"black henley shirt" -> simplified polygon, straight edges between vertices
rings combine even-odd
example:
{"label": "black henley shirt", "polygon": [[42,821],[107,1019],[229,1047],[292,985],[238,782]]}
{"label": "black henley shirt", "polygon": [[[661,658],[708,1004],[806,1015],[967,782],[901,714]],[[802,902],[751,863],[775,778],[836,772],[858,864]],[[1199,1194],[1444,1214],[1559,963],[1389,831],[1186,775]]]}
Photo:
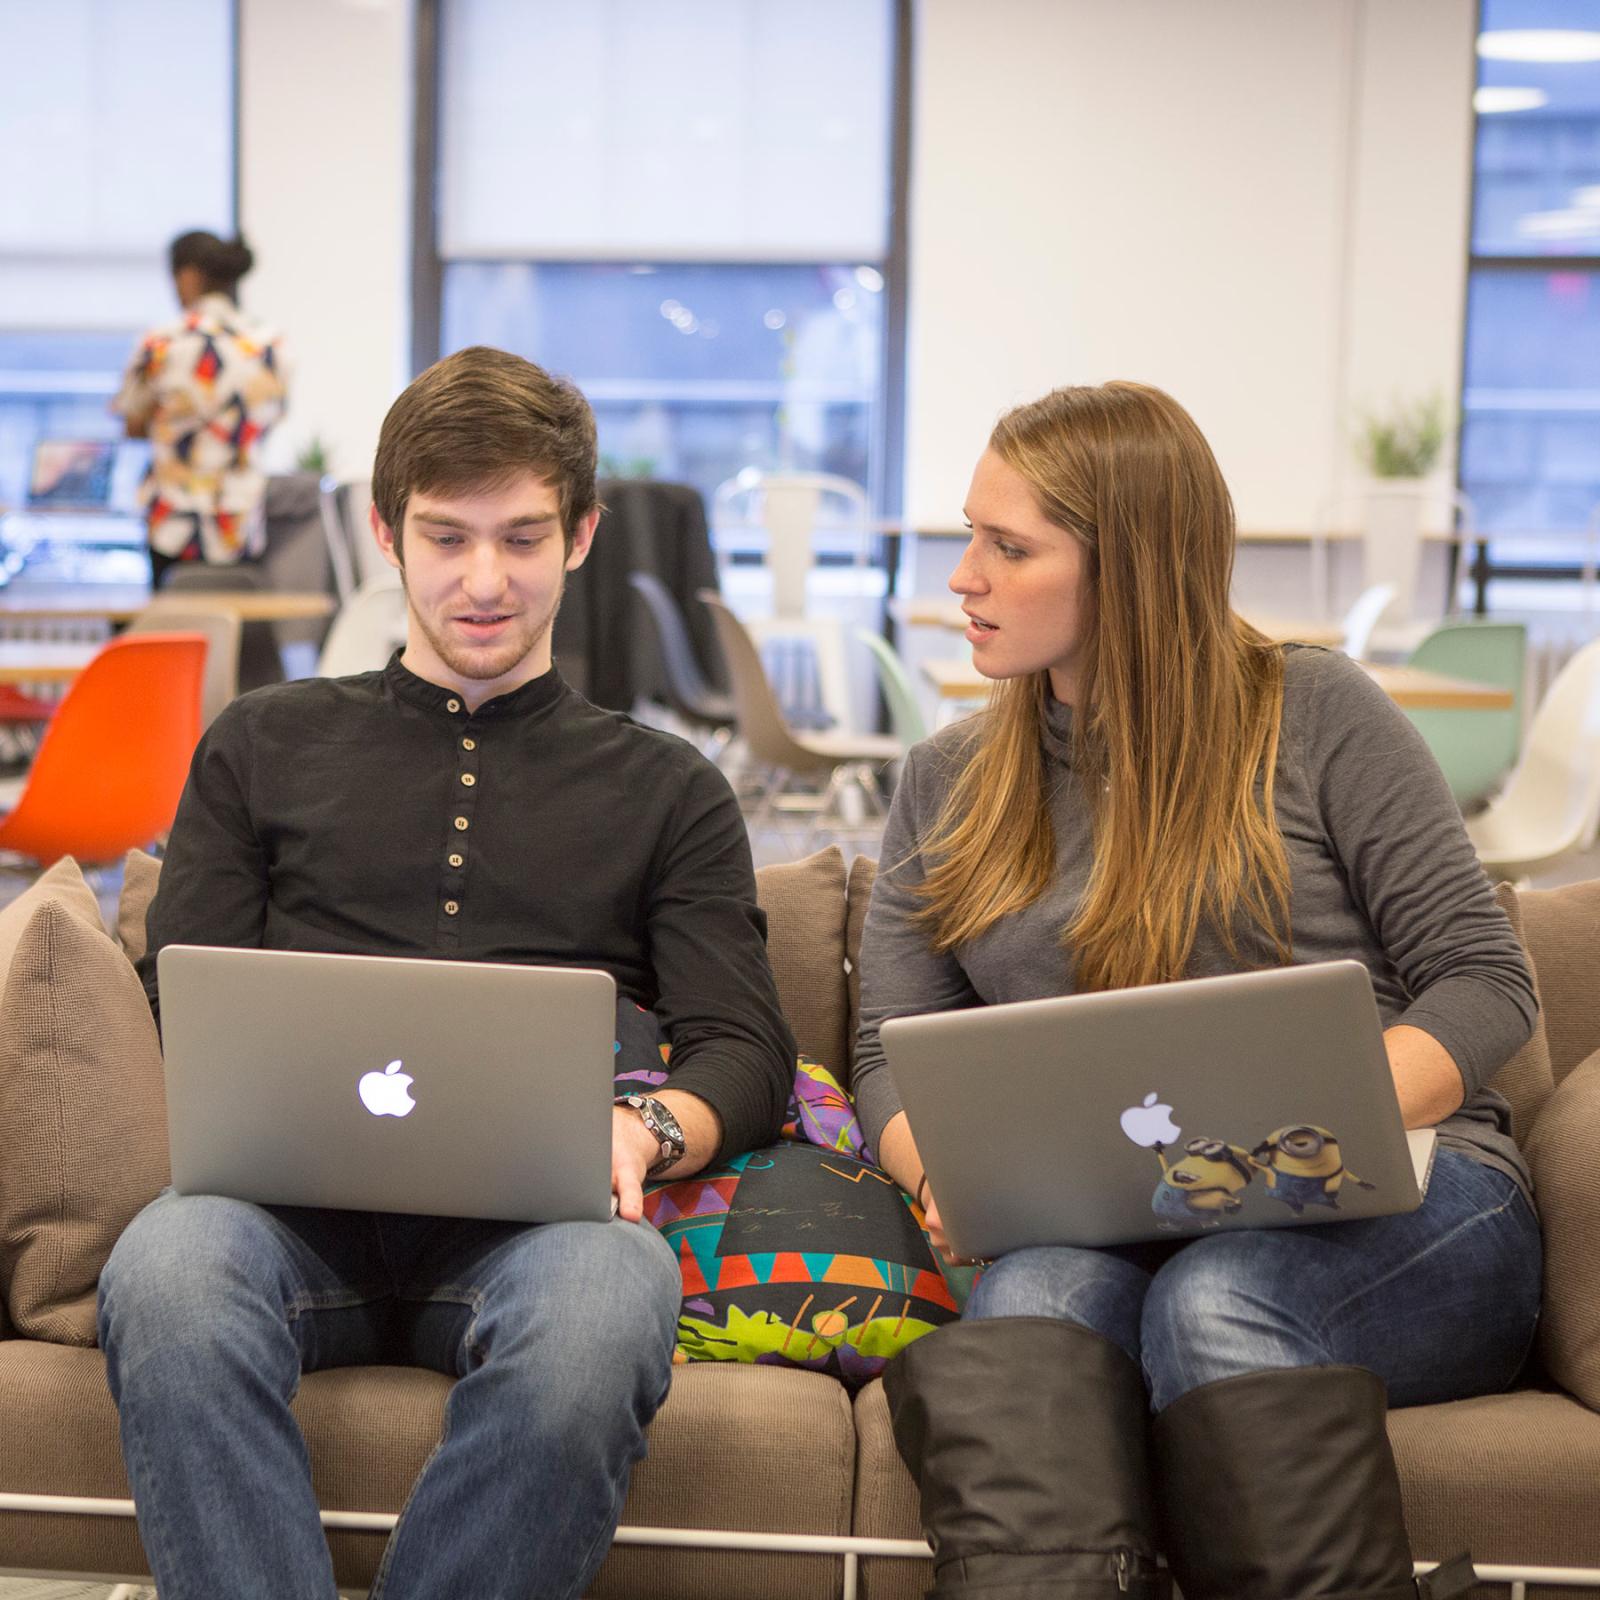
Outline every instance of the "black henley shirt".
{"label": "black henley shirt", "polygon": [[603,968],[623,994],[654,1011],[672,1045],[670,1086],[700,1095],[722,1119],[722,1158],[773,1141],[787,1105],[795,1052],[769,967],[746,830],[726,779],[687,743],[586,703],[552,671],[471,711],[458,696],[407,671],[397,655],[383,671],[342,679],[310,679],[260,690],[232,702],[198,745],[167,850],[140,975],[159,1022],[156,955],[169,942]]}

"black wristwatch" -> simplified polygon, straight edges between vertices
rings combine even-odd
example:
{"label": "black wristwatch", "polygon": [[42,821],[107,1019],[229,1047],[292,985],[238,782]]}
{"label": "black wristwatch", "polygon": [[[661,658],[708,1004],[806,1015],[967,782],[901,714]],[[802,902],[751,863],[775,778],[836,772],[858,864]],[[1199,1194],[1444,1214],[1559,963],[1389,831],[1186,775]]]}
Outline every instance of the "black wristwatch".
{"label": "black wristwatch", "polygon": [[646,1176],[653,1176],[667,1169],[683,1157],[686,1151],[686,1140],[681,1126],[673,1114],[660,1100],[650,1096],[631,1094],[616,1097],[614,1104],[628,1107],[638,1112],[647,1130],[658,1143],[660,1153],[647,1169]]}

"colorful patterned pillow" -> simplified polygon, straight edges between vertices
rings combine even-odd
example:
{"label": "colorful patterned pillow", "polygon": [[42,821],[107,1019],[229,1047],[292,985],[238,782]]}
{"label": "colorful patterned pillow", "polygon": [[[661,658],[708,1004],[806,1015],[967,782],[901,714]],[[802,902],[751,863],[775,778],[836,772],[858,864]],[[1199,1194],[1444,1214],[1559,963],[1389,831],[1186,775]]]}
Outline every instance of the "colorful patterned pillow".
{"label": "colorful patterned pillow", "polygon": [[[890,1177],[872,1164],[850,1096],[827,1067],[799,1058],[780,1144],[647,1191],[644,1215],[678,1250],[684,1288],[675,1361],[720,1360],[796,1365],[830,1373],[855,1386],[879,1374],[885,1362],[913,1339],[957,1317],[973,1282],[973,1270],[942,1265],[926,1239],[921,1212]],[[625,1001],[618,1006],[615,1085],[618,1094],[662,1086],[671,1052],[652,1013]]]}
{"label": "colorful patterned pillow", "polygon": [[685,1284],[675,1360],[719,1360],[802,1366],[859,1385],[878,1375],[886,1361],[914,1339],[959,1316],[959,1306],[922,1231],[920,1215],[892,1179],[864,1161],[807,1143],[785,1142],[647,1192],[644,1214],[677,1250]]}

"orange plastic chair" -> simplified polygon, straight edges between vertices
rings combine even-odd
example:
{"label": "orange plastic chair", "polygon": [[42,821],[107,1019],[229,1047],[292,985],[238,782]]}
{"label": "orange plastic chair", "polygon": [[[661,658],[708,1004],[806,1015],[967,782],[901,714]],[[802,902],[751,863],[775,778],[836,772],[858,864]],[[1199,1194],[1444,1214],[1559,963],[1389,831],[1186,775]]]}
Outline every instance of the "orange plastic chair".
{"label": "orange plastic chair", "polygon": [[44,735],[15,807],[0,820],[0,848],[48,865],[68,853],[87,863],[110,863],[135,846],[146,846],[170,828],[201,730],[201,695],[208,641],[201,633],[171,632],[126,636],[111,641],[96,655],[63,697]]}

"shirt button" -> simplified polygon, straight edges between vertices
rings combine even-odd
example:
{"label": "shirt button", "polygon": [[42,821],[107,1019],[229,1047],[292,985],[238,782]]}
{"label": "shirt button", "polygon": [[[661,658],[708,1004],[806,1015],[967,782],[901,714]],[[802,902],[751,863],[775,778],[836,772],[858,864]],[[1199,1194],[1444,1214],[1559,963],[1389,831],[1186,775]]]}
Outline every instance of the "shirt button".
{"label": "shirt button", "polygon": [[454,916],[459,912],[459,903],[454,900],[449,900],[444,903],[444,910],[447,915]]}
{"label": "shirt button", "polygon": [[461,783],[465,786],[470,787],[475,785],[476,779],[472,773],[465,773],[461,775]]}
{"label": "shirt button", "polygon": [[461,703],[458,699],[452,698],[447,701],[447,710],[453,713],[461,711]]}
{"label": "shirt button", "polygon": [[459,816],[454,819],[454,825],[458,831],[466,831],[469,825],[469,820],[465,817]]}
{"label": "shirt button", "polygon": [[463,739],[462,744],[463,748],[468,751],[476,750],[476,741],[471,737]]}
{"label": "shirt button", "polygon": [[448,864],[453,868],[459,868],[463,865],[464,857],[459,853],[451,853],[448,858]]}

